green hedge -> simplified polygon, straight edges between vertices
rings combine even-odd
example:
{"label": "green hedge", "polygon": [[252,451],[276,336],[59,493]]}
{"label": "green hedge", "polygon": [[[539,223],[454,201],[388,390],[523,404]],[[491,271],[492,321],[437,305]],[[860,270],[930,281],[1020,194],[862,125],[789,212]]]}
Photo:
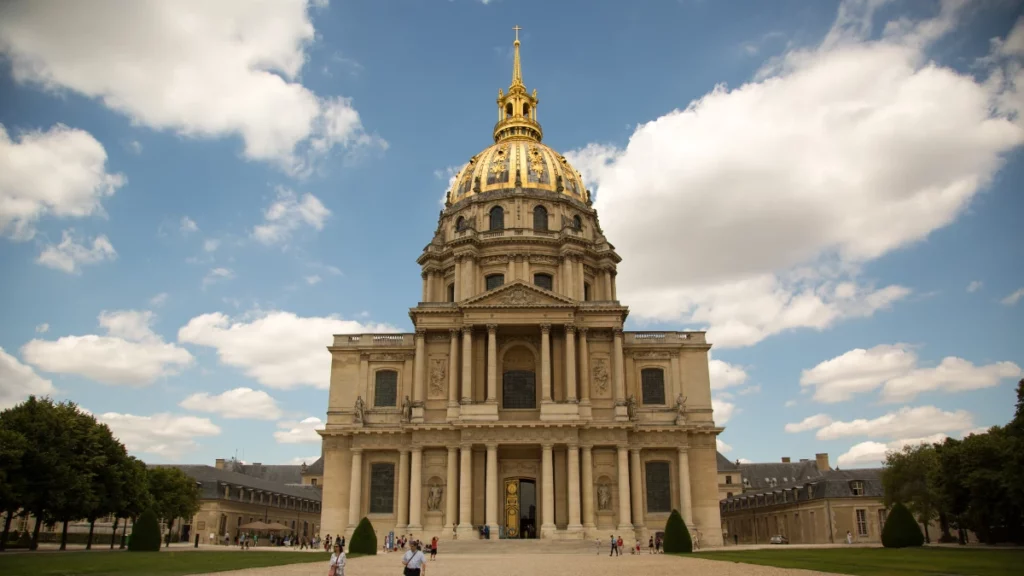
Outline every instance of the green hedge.
{"label": "green hedge", "polygon": [[373,527],[368,518],[364,517],[357,526],[350,539],[348,545],[348,551],[357,554],[375,555],[377,551],[377,538]]}
{"label": "green hedge", "polygon": [[884,547],[891,548],[919,547],[924,544],[924,536],[918,524],[909,510],[902,503],[896,503],[890,511],[882,531],[881,539]]}
{"label": "green hedge", "polygon": [[687,528],[680,514],[677,510],[672,510],[665,527],[663,547],[666,553],[692,553],[692,540]]}
{"label": "green hedge", "polygon": [[159,551],[161,547],[161,532],[160,525],[154,512],[149,509],[140,515],[138,519],[133,525],[130,539],[128,545],[129,551]]}

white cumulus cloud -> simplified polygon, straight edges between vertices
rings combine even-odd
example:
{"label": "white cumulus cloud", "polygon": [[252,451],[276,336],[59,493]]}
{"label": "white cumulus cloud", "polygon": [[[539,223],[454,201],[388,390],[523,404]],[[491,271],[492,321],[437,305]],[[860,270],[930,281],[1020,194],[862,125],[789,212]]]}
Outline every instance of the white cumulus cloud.
{"label": "white cumulus cloud", "polygon": [[209,313],[192,318],[178,333],[178,342],[211,347],[216,349],[221,363],[239,368],[248,376],[256,379],[260,384],[273,388],[285,389],[306,385],[324,389],[329,388],[330,366],[330,355],[325,348],[333,342],[333,334],[384,332],[397,332],[395,328],[386,324],[364,323],[333,316],[323,317],[301,317],[286,311],[272,311],[250,318],[234,320],[222,313]]}
{"label": "white cumulus cloud", "polygon": [[279,188],[276,200],[264,211],[265,222],[255,227],[252,232],[253,238],[264,244],[277,244],[287,241],[296,230],[305,227],[309,227],[319,231],[323,228],[324,223],[331,213],[318,198],[309,193],[298,196],[294,191],[284,188]]}
{"label": "white cumulus cloud", "polygon": [[[35,234],[37,221],[47,214],[62,218],[79,218],[103,213],[101,202],[103,198],[113,195],[127,180],[121,173],[109,174],[106,168],[107,155],[104,147],[88,132],[58,124],[45,131],[28,131],[12,140],[4,126],[0,123],[0,236],[5,235],[15,240],[30,240]],[[0,7],[0,29],[3,25],[4,10]]]}
{"label": "white cumulus cloud", "polygon": [[21,353],[26,362],[45,372],[77,375],[99,382],[110,384],[147,385],[162,377],[176,374],[193,363],[193,357],[188,351],[172,343],[165,342],[149,328],[154,316],[150,311],[127,311],[101,312],[98,323],[107,330],[107,335],[64,336],[54,341],[34,339],[23,346]]}
{"label": "white cumulus cloud", "polygon": [[797,433],[820,428],[832,423],[832,418],[825,414],[819,414],[810,416],[798,423],[787,423],[784,428],[787,433]]}
{"label": "white cumulus cloud", "polygon": [[184,216],[181,220],[179,225],[179,229],[182,234],[186,235],[190,234],[199,230],[197,223],[188,216]]}
{"label": "white cumulus cloud", "polygon": [[31,367],[21,363],[18,359],[8,353],[0,346],[0,410],[9,408],[25,400],[28,396],[33,395],[39,396],[52,395],[55,391],[51,381],[40,377]]}
{"label": "white cumulus cloud", "polygon": [[4,3],[0,11],[0,50],[10,59],[15,82],[33,84],[47,90],[70,90],[96,99],[140,125],[193,137],[241,137],[246,158],[273,161],[291,172],[306,168],[310,159],[336,146],[387,145],[380,139],[365,133],[357,112],[346,98],[321,98],[300,83],[299,77],[316,34],[306,0],[263,1],[235,0],[182,0],[171,3],[104,0],[84,3],[55,0],[21,0]]}
{"label": "white cumulus cloud", "polygon": [[1024,288],[1020,288],[1007,296],[1000,301],[1003,305],[1010,306],[1014,305],[1024,297]]}
{"label": "white cumulus cloud", "polygon": [[273,420],[279,419],[282,414],[276,400],[264,391],[255,390],[245,387],[240,387],[215,395],[204,392],[192,394],[183,400],[179,405],[184,408],[191,410],[218,414],[226,418],[239,419],[239,418]]}
{"label": "white cumulus cloud", "polygon": [[715,395],[712,399],[713,418],[716,425],[721,426],[727,423],[732,416],[738,411],[734,403],[730,402],[726,399]]}
{"label": "white cumulus cloud", "polygon": [[308,443],[317,443],[321,442],[321,437],[317,434],[316,430],[323,429],[323,423],[318,417],[310,417],[298,422],[280,422],[277,426],[281,429],[273,433],[274,437],[277,442],[283,444]]}
{"label": "white cumulus cloud", "polygon": [[729,452],[734,448],[730,445],[718,438],[716,438],[716,445],[717,451],[721,452],[721,453],[725,454]]}
{"label": "white cumulus cloud", "polygon": [[[869,10],[879,3],[845,2],[831,32],[819,46],[788,51],[753,80],[735,88],[717,86],[702,97],[637,128],[623,149],[595,143],[567,155],[593,186],[604,232],[622,256],[618,291],[639,319],[683,321],[708,327],[708,340],[723,347],[752,345],[772,335],[797,328],[825,329],[846,318],[869,316],[908,296],[910,289],[897,285],[876,286],[858,274],[863,264],[924,239],[955,220],[1000,169],[1007,154],[1024,143],[1024,125],[1010,106],[993,106],[994,99],[1016,93],[1016,83],[992,84],[934,63],[927,56],[928,44],[953,28],[956,5],[949,4],[935,20],[900,19],[880,27]],[[867,37],[867,30],[887,29],[880,40]]]}
{"label": "white cumulus cloud", "polygon": [[975,280],[970,282],[965,290],[969,293],[973,293],[977,291],[982,288],[983,282]]}
{"label": "white cumulus cloud", "polygon": [[209,285],[228,280],[233,279],[235,276],[234,272],[230,269],[222,267],[218,267],[210,270],[203,278],[202,283],[203,288],[205,288]]}
{"label": "white cumulus cloud", "polygon": [[926,437],[902,439],[884,443],[869,441],[862,442],[852,446],[849,450],[838,457],[837,462],[840,467],[847,468],[862,466],[879,466],[885,459],[887,453],[901,450],[906,446],[915,446],[921,444],[930,444],[944,441],[948,436],[942,433],[937,433]]}
{"label": "white cumulus cloud", "polygon": [[952,392],[975,390],[996,386],[1003,380],[1018,377],[1024,373],[1019,366],[1011,362],[1000,362],[979,366],[958,357],[946,357],[936,367],[920,367],[918,357],[911,346],[904,344],[877,345],[869,349],[855,349],[803,371],[800,382],[803,387],[815,390],[813,397],[818,402],[834,403],[848,400],[857,394],[870,392],[882,387],[882,399],[891,402],[910,400],[920,393],[937,391]]}
{"label": "white cumulus cloud", "polygon": [[114,435],[133,453],[149,454],[175,460],[199,447],[198,438],[216,436],[221,433],[221,428],[206,418],[161,413],[145,416],[112,412],[95,415],[99,421],[108,425]]}
{"label": "white cumulus cloud", "polygon": [[941,433],[955,432],[973,428],[973,416],[965,410],[945,411],[933,406],[905,407],[873,419],[857,419],[850,421],[836,421],[819,428],[815,437],[820,440],[832,440],[845,437],[858,436],[870,438],[916,438]]}
{"label": "white cumulus cloud", "polygon": [[79,243],[72,229],[62,232],[62,239],[60,243],[46,245],[37,259],[37,263],[70,274],[80,274],[82,266],[95,264],[116,259],[117,253],[110,241],[105,235],[100,235],[93,238],[90,247],[87,242]]}
{"label": "white cumulus cloud", "polygon": [[741,366],[735,365],[719,360],[711,358],[708,364],[711,387],[712,390],[723,390],[730,387],[741,385],[747,380],[748,376],[746,372]]}

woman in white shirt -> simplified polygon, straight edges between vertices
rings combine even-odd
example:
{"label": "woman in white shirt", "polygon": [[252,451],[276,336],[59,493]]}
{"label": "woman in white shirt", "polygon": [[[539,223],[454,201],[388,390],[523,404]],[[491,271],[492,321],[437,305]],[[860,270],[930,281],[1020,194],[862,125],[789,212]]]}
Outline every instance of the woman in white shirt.
{"label": "woman in white shirt", "polygon": [[404,576],[425,576],[425,557],[421,550],[421,545],[417,542],[410,545],[410,550],[403,555],[402,561],[404,566]]}
{"label": "woman in white shirt", "polygon": [[339,544],[335,544],[333,552],[330,559],[328,576],[344,576],[344,572],[346,561],[346,556],[341,545]]}

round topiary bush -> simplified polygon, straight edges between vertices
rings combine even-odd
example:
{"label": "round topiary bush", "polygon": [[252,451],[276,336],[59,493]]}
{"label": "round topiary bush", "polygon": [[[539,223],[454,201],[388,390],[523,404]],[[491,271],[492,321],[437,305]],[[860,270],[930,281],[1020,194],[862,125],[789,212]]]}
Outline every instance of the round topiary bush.
{"label": "round topiary bush", "polygon": [[377,548],[377,538],[373,527],[368,518],[364,517],[360,522],[354,531],[349,541],[348,552],[356,554],[365,554],[372,555],[376,554]]}
{"label": "round topiary bush", "polygon": [[896,503],[889,512],[888,517],[882,530],[881,539],[884,547],[891,548],[918,547],[924,545],[924,536],[918,524],[909,510],[902,503]]}
{"label": "round topiary bush", "polygon": [[133,525],[128,547],[129,551],[159,551],[161,547],[161,532],[159,523],[154,512],[149,509],[140,515]]}
{"label": "round topiary bush", "polygon": [[692,553],[692,540],[687,528],[680,514],[677,510],[672,510],[665,527],[663,544],[665,553]]}

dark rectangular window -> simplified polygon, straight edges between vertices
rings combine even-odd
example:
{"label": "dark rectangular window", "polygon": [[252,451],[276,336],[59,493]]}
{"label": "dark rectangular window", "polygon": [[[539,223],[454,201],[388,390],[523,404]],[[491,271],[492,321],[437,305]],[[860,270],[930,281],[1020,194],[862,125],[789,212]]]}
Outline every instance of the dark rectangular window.
{"label": "dark rectangular window", "polygon": [[381,514],[393,513],[395,475],[395,466],[391,463],[374,463],[371,467],[370,492],[370,513]]}
{"label": "dark rectangular window", "polygon": [[391,370],[379,370],[375,375],[374,405],[380,407],[397,407],[397,392],[398,372]]}
{"label": "dark rectangular window", "polygon": [[534,274],[534,284],[539,287],[548,290],[553,290],[553,279],[551,275],[547,274]]}
{"label": "dark rectangular window", "polygon": [[642,394],[642,400],[643,404],[665,404],[664,370],[657,368],[648,368],[641,371]]}
{"label": "dark rectangular window", "polygon": [[493,274],[486,277],[486,290],[492,290],[501,286],[504,284],[504,274]]}
{"label": "dark rectangular window", "polygon": [[728,485],[731,485],[732,483],[732,478],[730,475],[726,475],[725,479],[725,483]]}
{"label": "dark rectangular window", "polygon": [[671,487],[670,464],[664,461],[646,462],[647,512],[671,512]]}
{"label": "dark rectangular window", "polygon": [[523,370],[510,370],[503,373],[502,388],[502,404],[504,409],[536,409],[536,384],[534,372]]}

